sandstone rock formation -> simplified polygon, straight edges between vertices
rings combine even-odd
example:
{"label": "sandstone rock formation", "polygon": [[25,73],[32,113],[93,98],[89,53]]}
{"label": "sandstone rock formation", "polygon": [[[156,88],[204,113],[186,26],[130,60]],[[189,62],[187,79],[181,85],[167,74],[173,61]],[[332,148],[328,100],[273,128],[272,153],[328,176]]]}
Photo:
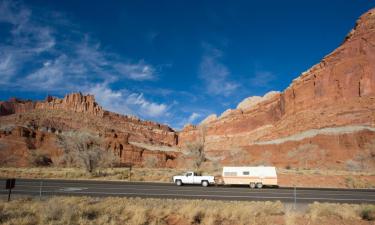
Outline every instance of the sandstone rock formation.
{"label": "sandstone rock formation", "polygon": [[[1,152],[6,155],[18,152],[24,157],[19,157],[19,160],[7,160],[8,165],[10,161],[14,161],[14,165],[26,166],[28,157],[33,153],[33,149],[41,149],[44,144],[44,138],[37,147],[30,147],[29,143],[35,142],[38,135],[48,136],[54,139],[63,132],[72,131],[76,131],[89,132],[100,137],[104,140],[104,144],[103,148],[108,151],[113,151],[120,158],[120,164],[144,166],[168,167],[172,167],[176,166],[174,161],[179,153],[177,148],[172,148],[176,146],[178,140],[177,135],[172,129],[164,125],[149,121],[143,121],[137,118],[129,116],[125,116],[103,110],[95,101],[94,96],[90,95],[84,95],[80,93],[73,93],[66,96],[62,99],[50,97],[43,101],[35,101],[12,99],[4,102],[0,102],[0,131],[6,132],[0,138],[0,143],[7,143],[2,145],[5,150]],[[52,142],[47,145],[52,151],[46,154],[51,158],[52,162],[59,154],[59,146]],[[26,138],[21,135],[15,135],[16,129],[27,129],[36,134],[31,137]],[[168,151],[164,150],[169,147]],[[18,158],[11,156],[14,159]]]}
{"label": "sandstone rock formation", "polygon": [[[358,158],[366,158],[368,166],[375,167],[374,153],[375,147],[373,140],[375,136],[375,8],[361,16],[355,27],[344,40],[343,44],[317,64],[296,78],[288,88],[281,93],[273,92],[262,97],[251,97],[238,104],[237,109],[225,111],[218,119],[209,119],[194,129],[185,129],[179,133],[179,145],[182,146],[190,142],[204,140],[205,150],[207,157],[228,164],[238,163],[249,164],[272,164],[280,166],[317,167],[345,168],[350,161],[359,162]],[[303,157],[311,157],[307,163],[301,163]]]}
{"label": "sandstone rock formation", "polygon": [[260,103],[266,101],[279,94],[280,93],[276,91],[273,91],[266,93],[263,97],[259,96],[252,96],[247,98],[242,101],[237,105],[237,109],[239,109],[243,111],[250,109]]}

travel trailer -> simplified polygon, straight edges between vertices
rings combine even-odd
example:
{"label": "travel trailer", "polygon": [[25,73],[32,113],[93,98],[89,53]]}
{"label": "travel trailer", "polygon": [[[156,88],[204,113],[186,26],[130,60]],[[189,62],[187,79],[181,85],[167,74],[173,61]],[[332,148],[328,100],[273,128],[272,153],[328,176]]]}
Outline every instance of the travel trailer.
{"label": "travel trailer", "polygon": [[277,179],[276,167],[260,166],[256,167],[223,167],[222,177],[224,184],[231,185],[249,185],[250,188],[262,188],[264,185],[269,186],[278,186]]}

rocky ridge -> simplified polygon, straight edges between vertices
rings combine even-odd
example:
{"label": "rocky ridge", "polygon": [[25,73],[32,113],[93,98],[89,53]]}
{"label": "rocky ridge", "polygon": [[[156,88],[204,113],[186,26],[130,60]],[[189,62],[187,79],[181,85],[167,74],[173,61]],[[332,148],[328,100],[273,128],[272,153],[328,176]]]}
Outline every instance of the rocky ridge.
{"label": "rocky ridge", "polygon": [[[173,130],[167,126],[149,121],[143,121],[133,116],[125,116],[107,111],[97,104],[93,95],[84,95],[81,93],[74,93],[66,95],[63,99],[53,97],[48,97],[43,101],[39,101],[21,100],[13,98],[8,101],[0,102],[0,131],[3,133],[0,136],[0,143],[4,143],[1,147],[6,145],[6,151],[2,151],[0,155],[4,154],[3,158],[11,152],[16,153],[24,157],[12,157],[14,164],[26,166],[28,156],[36,150],[45,154],[49,155],[52,161],[58,157],[61,150],[56,142],[52,141],[45,143],[45,137],[49,137],[49,140],[56,140],[56,136],[72,131],[87,132],[100,137],[103,141],[103,148],[107,150],[113,151],[118,158],[120,163],[124,165],[135,165],[142,166],[147,162],[152,161],[152,166],[165,167],[173,167],[177,163],[173,162],[179,153],[178,149],[174,148],[178,141],[177,136]],[[31,134],[25,136],[20,133],[26,133]],[[170,151],[163,150],[169,147]],[[27,143],[39,143],[31,145]],[[49,152],[45,149],[51,149]]]}
{"label": "rocky ridge", "polygon": [[[373,153],[375,146],[373,142],[375,122],[375,8],[360,17],[354,28],[339,47],[293,81],[289,87],[281,93],[273,92],[262,97],[250,97],[241,102],[236,109],[227,110],[219,117],[211,115],[196,127],[187,127],[179,133],[179,145],[183,146],[187,143],[204,140],[206,155],[210,158],[218,160],[225,164],[241,163],[246,164],[270,164],[282,166],[289,164],[298,167],[323,167],[344,168],[349,160],[357,160],[358,155],[365,154],[372,168],[375,164]],[[310,162],[303,165],[297,160],[291,161],[293,153],[296,158],[312,155]],[[340,132],[344,130],[350,130],[351,125],[361,129],[355,129],[350,132]],[[299,135],[300,139],[287,138]],[[324,129],[331,129],[332,132],[326,133]],[[309,133],[316,133],[316,135],[305,135]]]}

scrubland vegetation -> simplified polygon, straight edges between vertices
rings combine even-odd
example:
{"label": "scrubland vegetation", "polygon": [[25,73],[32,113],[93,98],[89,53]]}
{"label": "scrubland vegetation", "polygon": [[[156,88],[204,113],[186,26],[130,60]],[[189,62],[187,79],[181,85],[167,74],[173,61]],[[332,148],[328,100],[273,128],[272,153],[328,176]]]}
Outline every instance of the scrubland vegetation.
{"label": "scrubland vegetation", "polygon": [[153,181],[166,182],[170,181],[171,177],[178,174],[183,172],[183,170],[171,169],[164,169],[160,168],[158,169],[136,168],[132,168],[131,172],[128,168],[113,168],[99,169],[92,173],[88,173],[85,169],[75,168],[44,167],[26,168],[13,168],[5,167],[0,169],[0,177],[7,178],[13,177],[20,178],[43,178],[66,179],[86,179],[109,180],[120,180],[143,181]]}
{"label": "scrubland vegetation", "polygon": [[291,206],[284,205],[280,202],[233,202],[202,200],[145,199],[135,198],[119,198],[67,197],[53,197],[40,200],[29,197],[21,197],[10,202],[0,201],[0,224],[30,224],[140,224],[205,224],[209,225],[218,224],[284,224],[288,225],[313,224],[373,224],[375,219],[375,205],[359,205],[343,204],[315,203],[308,206],[306,210],[294,211]]}

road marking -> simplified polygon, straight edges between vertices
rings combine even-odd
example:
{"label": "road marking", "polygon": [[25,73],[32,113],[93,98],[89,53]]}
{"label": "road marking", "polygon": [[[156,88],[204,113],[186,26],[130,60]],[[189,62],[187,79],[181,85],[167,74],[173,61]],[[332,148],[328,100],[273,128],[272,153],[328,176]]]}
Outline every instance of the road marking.
{"label": "road marking", "polygon": [[69,192],[76,191],[80,191],[88,189],[89,188],[86,188],[82,187],[84,188],[74,187],[67,187],[65,188],[66,187],[59,189],[60,191]]}

